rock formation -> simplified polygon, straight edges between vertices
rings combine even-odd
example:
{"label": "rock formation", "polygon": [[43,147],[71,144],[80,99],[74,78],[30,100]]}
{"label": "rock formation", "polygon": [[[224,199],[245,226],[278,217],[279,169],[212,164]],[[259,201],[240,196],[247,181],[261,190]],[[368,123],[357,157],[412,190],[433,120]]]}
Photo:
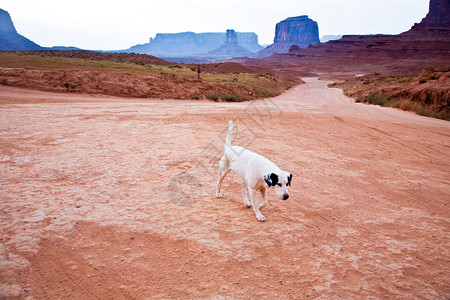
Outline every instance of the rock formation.
{"label": "rock formation", "polygon": [[302,48],[306,48],[311,44],[315,44],[320,42],[317,22],[316,22],[311,19],[307,15],[291,17],[284,20],[276,24],[276,28],[274,42],[273,44],[258,52],[257,57],[266,57],[276,53],[287,53],[292,45],[296,45]]}
{"label": "rock formation", "polygon": [[[150,38],[150,43],[135,46],[123,51],[126,52],[131,52],[155,55],[155,56],[168,58],[173,57],[185,57],[203,55],[220,47],[226,42],[226,33],[220,33],[209,32],[205,33],[183,32],[181,33],[158,33],[155,38]],[[251,52],[257,52],[263,48],[258,43],[258,36],[252,32],[236,32],[236,37],[238,41],[238,45]]]}
{"label": "rock formation", "polygon": [[[448,14],[449,0],[430,0],[430,12],[419,24],[415,24],[409,31],[396,35],[345,35],[340,39],[321,44],[310,45],[306,50],[291,46],[289,54],[278,54],[264,59],[265,63],[277,64],[281,68],[297,68],[307,66],[315,68],[320,65],[324,69],[334,69],[340,71],[344,68],[351,68],[358,69],[362,66],[377,66],[377,70],[383,69],[392,72],[415,72],[427,66],[446,67],[450,66],[450,30]],[[247,64],[251,66],[265,66],[254,64]]]}
{"label": "rock formation", "polygon": [[242,47],[238,44],[238,38],[236,32],[229,28],[226,32],[226,40],[224,44],[217,48],[207,53],[207,56],[218,59],[229,59],[235,57],[248,57],[253,55],[254,53]]}
{"label": "rock formation", "polygon": [[43,48],[28,39],[17,33],[16,29],[8,12],[0,8],[0,50],[42,50]]}
{"label": "rock formation", "polygon": [[425,18],[418,24],[416,23],[411,29],[432,28],[450,28],[450,0],[430,0],[429,11]]}
{"label": "rock formation", "polygon": [[2,9],[0,9],[0,32],[5,33],[17,33],[11,18],[8,12]]}

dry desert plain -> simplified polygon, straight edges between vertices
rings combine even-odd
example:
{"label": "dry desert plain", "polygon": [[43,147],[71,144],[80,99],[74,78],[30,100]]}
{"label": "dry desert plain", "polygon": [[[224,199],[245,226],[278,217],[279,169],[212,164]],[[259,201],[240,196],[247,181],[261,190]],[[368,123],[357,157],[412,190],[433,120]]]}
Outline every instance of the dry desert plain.
{"label": "dry desert plain", "polygon": [[[450,122],[424,117],[394,109],[354,103],[338,89],[327,88],[327,82],[307,77],[306,82],[275,98],[238,103],[200,101],[129,99],[92,95],[58,94],[0,86],[0,298],[62,299],[199,298],[269,298],[273,299],[342,298],[449,299],[450,293]],[[215,172],[224,144],[223,140],[229,119],[235,119],[236,129],[234,143],[266,156],[293,176],[289,200],[281,201],[269,190],[269,206],[262,210],[268,221],[258,223],[252,211],[243,205],[239,179],[231,172],[224,180],[224,199],[215,198]]]}

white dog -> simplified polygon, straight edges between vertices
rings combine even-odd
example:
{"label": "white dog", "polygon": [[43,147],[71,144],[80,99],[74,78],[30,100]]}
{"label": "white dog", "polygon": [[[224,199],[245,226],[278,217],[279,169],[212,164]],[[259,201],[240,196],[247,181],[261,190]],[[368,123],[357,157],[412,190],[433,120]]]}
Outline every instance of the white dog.
{"label": "white dog", "polygon": [[[225,151],[219,163],[218,178],[216,190],[216,197],[221,199],[222,195],[220,192],[222,182],[229,170],[233,170],[238,174],[242,181],[242,188],[244,203],[248,208],[252,206],[257,219],[264,222],[266,219],[259,210],[268,204],[267,197],[267,187],[274,187],[274,192],[283,200],[287,200],[289,197],[287,186],[290,186],[292,175],[288,172],[283,171],[272,162],[259,154],[252,152],[242,147],[236,146],[231,146],[231,139],[233,128],[233,122],[230,120],[225,146]],[[259,189],[263,199],[262,204],[257,203],[256,194]],[[248,188],[250,196],[251,204],[248,199],[246,188]]]}

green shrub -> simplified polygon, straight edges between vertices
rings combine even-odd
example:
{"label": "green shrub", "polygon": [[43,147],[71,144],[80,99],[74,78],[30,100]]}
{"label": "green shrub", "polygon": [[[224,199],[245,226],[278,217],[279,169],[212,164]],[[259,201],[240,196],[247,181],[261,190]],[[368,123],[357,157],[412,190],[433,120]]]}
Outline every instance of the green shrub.
{"label": "green shrub", "polygon": [[387,104],[391,97],[389,96],[388,96],[374,92],[375,93],[371,93],[365,98],[364,102],[367,102],[371,104],[383,106]]}
{"label": "green shrub", "polygon": [[178,68],[178,69],[182,68],[182,66],[178,64],[173,64],[175,65],[168,65],[168,68],[174,69],[172,68]]}
{"label": "green shrub", "polygon": [[326,86],[329,88],[335,88],[337,86],[336,82],[332,82],[334,83],[330,83]]}
{"label": "green shrub", "polygon": [[233,95],[224,95],[223,97],[222,95],[222,100],[229,102],[237,102],[237,97]]}
{"label": "green shrub", "polygon": [[225,96],[222,96],[222,100],[229,102],[239,102],[248,101],[249,99],[248,97],[244,96],[227,95],[223,95]]}
{"label": "green shrub", "polygon": [[191,98],[191,99],[196,100],[200,100],[201,97],[200,96],[195,94],[196,95],[192,95]]}
{"label": "green shrub", "polygon": [[422,84],[427,82],[427,79],[423,77],[420,77],[418,80],[419,84]]}
{"label": "green shrub", "polygon": [[219,95],[215,94],[207,94],[206,97],[207,99],[212,100],[217,102],[219,99]]}
{"label": "green shrub", "polygon": [[270,97],[276,97],[280,95],[282,93],[278,92],[269,92],[268,95]]}
{"label": "green shrub", "polygon": [[238,100],[239,102],[246,101],[250,100],[248,97],[244,96],[238,96]]}

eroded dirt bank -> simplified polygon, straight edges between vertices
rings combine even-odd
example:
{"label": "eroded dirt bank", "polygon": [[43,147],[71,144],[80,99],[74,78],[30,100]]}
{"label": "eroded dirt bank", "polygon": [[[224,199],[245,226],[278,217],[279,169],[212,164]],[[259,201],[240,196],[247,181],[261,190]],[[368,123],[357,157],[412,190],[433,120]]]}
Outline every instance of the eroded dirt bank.
{"label": "eroded dirt bank", "polygon": [[[450,211],[448,204],[450,197],[450,123],[388,108],[355,104],[338,90],[325,88],[327,83],[308,78],[305,83],[272,100],[238,103],[218,103],[199,101],[121,99],[95,96],[56,94],[0,87],[0,294],[2,298],[117,298],[291,298],[321,297],[350,298],[448,298],[450,294]],[[268,207],[261,210],[268,220],[264,223],[258,222],[251,211],[244,206],[238,177],[231,173],[224,181],[224,199],[214,197],[214,178],[229,118],[236,120],[235,142],[263,155],[294,175],[289,200],[280,202],[270,190]]]}

